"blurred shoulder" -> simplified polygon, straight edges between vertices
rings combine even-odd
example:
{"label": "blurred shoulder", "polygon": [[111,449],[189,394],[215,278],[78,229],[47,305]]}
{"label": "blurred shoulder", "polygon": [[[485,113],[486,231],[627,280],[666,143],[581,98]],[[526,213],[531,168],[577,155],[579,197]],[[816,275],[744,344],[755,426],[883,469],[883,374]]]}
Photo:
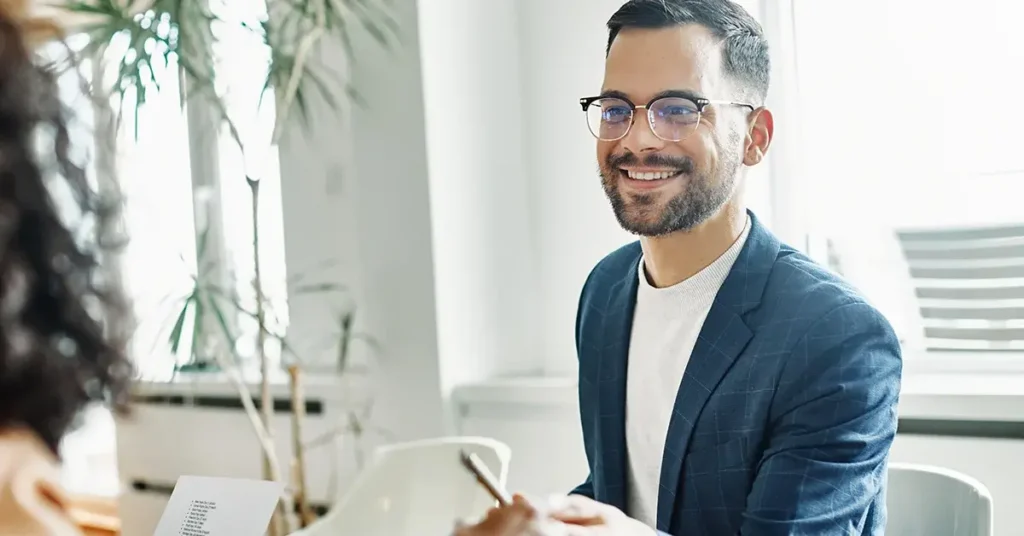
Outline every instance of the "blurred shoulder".
{"label": "blurred shoulder", "polygon": [[21,429],[0,430],[0,534],[17,534],[27,536],[80,536],[81,532],[72,520],[67,510],[68,500],[60,484],[60,466],[57,458],[34,433]]}

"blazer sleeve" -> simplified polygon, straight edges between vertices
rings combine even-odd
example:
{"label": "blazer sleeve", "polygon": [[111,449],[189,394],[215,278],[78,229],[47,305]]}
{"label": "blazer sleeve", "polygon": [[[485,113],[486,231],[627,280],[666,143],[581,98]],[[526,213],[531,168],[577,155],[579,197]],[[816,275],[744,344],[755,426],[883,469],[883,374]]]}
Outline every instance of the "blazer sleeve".
{"label": "blazer sleeve", "polygon": [[26,431],[0,433],[0,534],[31,536],[81,536],[82,532],[70,516],[67,507],[68,499],[59,482],[59,467],[56,459],[37,438]]}
{"label": "blazer sleeve", "polygon": [[[574,489],[570,494],[582,495],[592,499],[596,499],[593,483],[593,449],[592,442],[588,436],[590,431],[587,425],[587,409],[582,393],[578,393],[579,399],[579,407],[585,451],[590,471],[585,481]],[[595,267],[589,274],[583,285],[578,303],[577,313],[575,323],[575,345],[578,361],[578,382],[583,382],[582,370],[585,365],[582,358],[581,345],[583,318],[587,310],[591,297],[590,287],[599,267]]]}
{"label": "blazer sleeve", "polygon": [[798,342],[783,369],[771,412],[771,422],[765,453],[759,465],[748,501],[741,532],[744,536],[787,535],[860,534],[868,510],[885,485],[888,454],[897,428],[897,408],[903,364],[897,339],[889,323],[872,307],[863,303],[852,303],[840,306],[817,320]]}

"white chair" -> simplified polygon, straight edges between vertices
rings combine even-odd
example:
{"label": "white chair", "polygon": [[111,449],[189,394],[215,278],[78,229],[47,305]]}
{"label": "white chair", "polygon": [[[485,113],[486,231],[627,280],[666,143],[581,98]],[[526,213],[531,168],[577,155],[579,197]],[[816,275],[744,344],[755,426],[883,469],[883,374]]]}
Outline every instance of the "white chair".
{"label": "white chair", "polygon": [[922,465],[890,463],[888,475],[887,506],[888,518],[886,534],[897,536],[992,536],[992,499],[986,487],[975,479],[948,469]]}
{"label": "white chair", "polygon": [[495,502],[461,464],[459,454],[460,450],[476,454],[504,486],[511,452],[507,445],[493,439],[470,437],[454,437],[424,440],[383,447],[377,450],[367,467],[359,476],[346,494],[326,516],[293,536],[445,536],[451,534],[457,519],[471,519],[482,516]]}

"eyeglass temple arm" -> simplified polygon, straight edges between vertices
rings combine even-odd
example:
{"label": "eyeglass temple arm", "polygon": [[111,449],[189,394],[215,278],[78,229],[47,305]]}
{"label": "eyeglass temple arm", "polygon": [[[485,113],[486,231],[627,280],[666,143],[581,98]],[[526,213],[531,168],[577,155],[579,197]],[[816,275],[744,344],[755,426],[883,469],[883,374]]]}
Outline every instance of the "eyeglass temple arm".
{"label": "eyeglass temple arm", "polygon": [[704,103],[707,104],[728,105],[744,107],[753,111],[757,108],[749,103],[738,102],[734,101],[712,100],[704,100]]}

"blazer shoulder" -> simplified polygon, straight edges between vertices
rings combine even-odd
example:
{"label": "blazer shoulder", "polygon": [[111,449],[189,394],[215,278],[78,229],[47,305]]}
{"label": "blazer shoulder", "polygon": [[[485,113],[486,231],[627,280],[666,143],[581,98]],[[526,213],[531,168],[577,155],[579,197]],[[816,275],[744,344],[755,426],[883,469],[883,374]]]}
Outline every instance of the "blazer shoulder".
{"label": "blazer shoulder", "polygon": [[593,319],[602,315],[614,286],[618,282],[623,280],[639,262],[641,251],[639,240],[621,247],[604,257],[590,272],[581,291],[577,310],[575,331],[576,339],[577,354],[581,356],[581,341],[585,336],[584,332],[596,325]]}
{"label": "blazer shoulder", "polygon": [[782,247],[766,286],[763,304],[769,304],[767,308],[771,314],[769,318],[789,317],[802,319],[809,327],[816,320],[833,311],[852,305],[862,305],[855,308],[866,324],[882,324],[888,327],[888,321],[859,291],[837,274],[789,247]]}

